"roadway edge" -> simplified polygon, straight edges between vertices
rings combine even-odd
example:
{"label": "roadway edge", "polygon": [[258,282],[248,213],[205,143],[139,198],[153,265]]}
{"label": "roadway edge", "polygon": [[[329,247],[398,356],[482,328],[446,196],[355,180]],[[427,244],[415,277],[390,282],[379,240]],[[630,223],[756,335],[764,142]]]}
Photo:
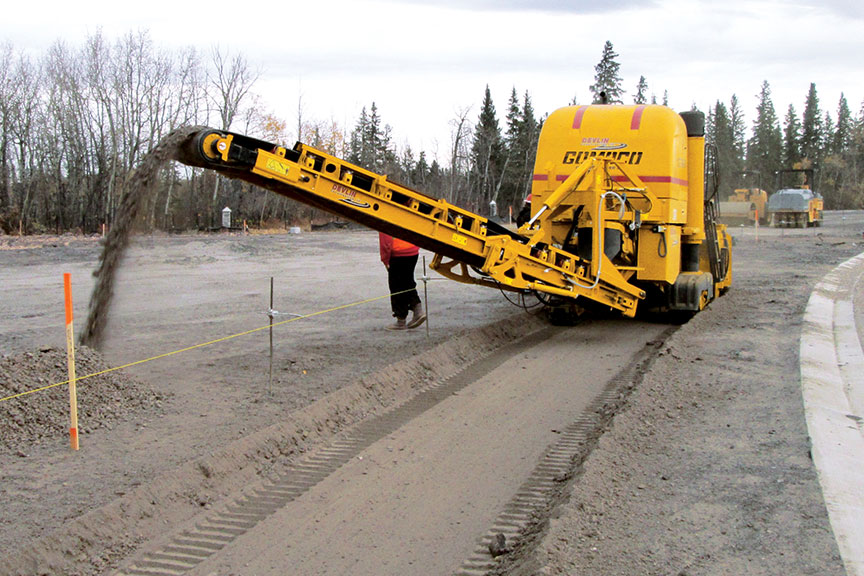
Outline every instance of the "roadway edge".
{"label": "roadway edge", "polygon": [[811,443],[811,453],[817,472],[831,526],[848,576],[864,576],[864,467],[860,466],[864,458],[864,380],[860,377],[864,369],[864,354],[855,324],[854,299],[856,287],[864,275],[864,252],[839,265],[822,279],[812,292],[805,312],[800,343],[800,372],[805,415]]}

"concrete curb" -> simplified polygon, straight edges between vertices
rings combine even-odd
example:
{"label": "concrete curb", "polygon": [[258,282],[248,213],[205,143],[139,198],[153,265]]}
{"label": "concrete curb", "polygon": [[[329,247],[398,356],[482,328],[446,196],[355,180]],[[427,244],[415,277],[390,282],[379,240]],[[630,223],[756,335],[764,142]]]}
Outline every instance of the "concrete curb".
{"label": "concrete curb", "polygon": [[803,399],[812,452],[830,521],[848,576],[864,576],[864,376],[864,357],[855,324],[853,305],[856,287],[864,277],[864,252],[840,265],[824,277],[811,294],[805,313],[800,346],[800,364]]}

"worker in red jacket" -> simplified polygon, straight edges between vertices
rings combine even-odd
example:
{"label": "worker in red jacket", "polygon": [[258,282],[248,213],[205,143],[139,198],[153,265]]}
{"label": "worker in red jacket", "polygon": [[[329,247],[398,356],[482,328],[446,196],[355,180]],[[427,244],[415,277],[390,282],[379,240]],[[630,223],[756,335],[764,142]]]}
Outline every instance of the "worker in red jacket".
{"label": "worker in red jacket", "polygon": [[[420,248],[410,243],[383,233],[379,233],[379,243],[381,259],[388,271],[388,282],[391,295],[391,306],[396,322],[386,328],[393,330],[401,330],[419,327],[425,320],[426,316],[417,292],[414,274]],[[411,320],[407,321],[409,310],[413,313]]]}

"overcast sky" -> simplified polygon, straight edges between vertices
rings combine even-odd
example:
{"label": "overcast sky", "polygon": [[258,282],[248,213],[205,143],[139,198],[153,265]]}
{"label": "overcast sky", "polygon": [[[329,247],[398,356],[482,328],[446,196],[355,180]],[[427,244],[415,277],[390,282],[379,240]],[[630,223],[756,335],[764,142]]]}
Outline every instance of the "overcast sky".
{"label": "overcast sky", "polygon": [[810,82],[816,82],[821,108],[835,117],[841,91],[857,116],[864,98],[864,0],[594,0],[351,0],[252,2],[225,1],[195,2],[156,0],[130,4],[97,0],[67,1],[47,0],[34,5],[22,1],[6,7],[0,26],[0,40],[39,56],[57,39],[77,47],[99,30],[110,40],[130,31],[147,30],[160,48],[193,46],[205,52],[214,46],[243,53],[261,73],[256,89],[270,110],[295,126],[299,100],[306,117],[339,122],[352,129],[361,108],[375,102],[384,122],[391,125],[397,144],[409,143],[445,161],[450,144],[451,120],[470,106],[469,119],[476,121],[486,84],[490,86],[502,129],[510,91],[529,92],[538,117],[572,101],[588,103],[595,69],[606,39],[612,42],[620,63],[626,102],[631,102],[640,74],[660,101],[668,89],[670,106],[681,111],[695,104],[705,112],[717,99],[727,102],[736,93],[751,126],[762,80],[770,82],[776,112],[782,121],[790,102],[801,114]]}

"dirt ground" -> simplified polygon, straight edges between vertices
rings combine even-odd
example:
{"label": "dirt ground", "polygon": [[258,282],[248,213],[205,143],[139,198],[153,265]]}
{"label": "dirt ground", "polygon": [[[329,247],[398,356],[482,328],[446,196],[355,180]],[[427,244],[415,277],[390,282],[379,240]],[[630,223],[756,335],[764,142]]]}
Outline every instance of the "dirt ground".
{"label": "dirt ground", "polygon": [[[497,293],[438,279],[428,285],[429,327],[398,334],[384,329],[390,318],[386,273],[378,258],[377,234],[364,229],[296,235],[135,237],[118,275],[115,296],[102,353],[110,365],[119,366],[259,328],[264,330],[125,369],[121,379],[159,399],[158,407],[127,405],[122,418],[106,421],[81,417],[81,451],[69,453],[65,395],[54,390],[5,403],[3,409],[15,412],[27,407],[56,416],[51,437],[42,432],[6,441],[0,454],[2,512],[0,516],[0,549],[10,549],[110,501],[166,471],[218,449],[380,369],[469,330],[524,314]],[[30,389],[66,380],[62,272],[71,272],[76,319],[85,316],[100,240],[69,237],[35,239],[0,237],[0,349],[6,358],[2,381],[16,383],[2,395],[18,393],[23,385],[20,371],[33,370],[25,355],[52,354],[54,370],[31,383]],[[274,309],[279,312],[309,315],[358,302],[362,303],[274,327],[274,370],[270,383],[268,315],[271,276],[274,280]],[[16,358],[23,368],[16,370],[10,365]],[[276,316],[275,323],[291,319],[287,316]],[[85,397],[86,380],[78,384]]]}
{"label": "dirt ground", "polygon": [[[506,326],[472,342],[510,338],[539,322],[491,291],[441,280],[429,282],[430,328],[395,334],[383,329],[390,319],[383,268],[377,260],[376,234],[357,230],[296,235],[136,237],[120,273],[103,352],[110,365],[121,365],[266,326],[271,275],[275,280],[275,310],[300,314],[334,310],[275,328],[274,378],[269,383],[268,331],[262,330],[125,369],[120,377],[150,402],[136,402],[95,394],[107,406],[119,406],[104,417],[81,419],[82,451],[68,452],[60,393],[44,411],[55,417],[36,434],[17,436],[4,425],[0,455],[1,470],[0,550],[20,552],[38,538],[151,483],[161,475],[261,431],[291,412],[314,403],[421,352],[493,326]],[[864,216],[829,213],[825,228],[809,230],[761,230],[758,243],[750,230],[735,230],[734,289],[678,331],[670,340],[573,482],[571,495],[536,548],[502,557],[503,572],[562,574],[842,574],[810,460],[798,386],[797,343],[803,310],[812,285],[837,263],[861,251]],[[76,315],[84,316],[99,248],[98,240],[67,237],[28,239],[0,237],[0,349],[4,355],[0,383],[22,380],[14,365],[26,366],[31,357],[52,354],[54,367],[33,386],[63,379],[63,345],[62,272],[72,272]],[[74,558],[92,574],[112,564],[124,551],[114,549],[101,558]],[[219,495],[196,492],[188,497],[202,507]],[[320,426],[306,429],[310,436],[323,433]]]}
{"label": "dirt ground", "polygon": [[799,230],[760,229],[758,243],[752,230],[735,229],[733,289],[671,336],[654,364],[574,480],[569,501],[561,506],[537,549],[507,569],[511,574],[628,575],[726,575],[845,574],[829,525],[811,458],[801,396],[798,357],[803,314],[811,289],[832,267],[864,250],[864,221],[859,213],[829,214],[823,229]]}

